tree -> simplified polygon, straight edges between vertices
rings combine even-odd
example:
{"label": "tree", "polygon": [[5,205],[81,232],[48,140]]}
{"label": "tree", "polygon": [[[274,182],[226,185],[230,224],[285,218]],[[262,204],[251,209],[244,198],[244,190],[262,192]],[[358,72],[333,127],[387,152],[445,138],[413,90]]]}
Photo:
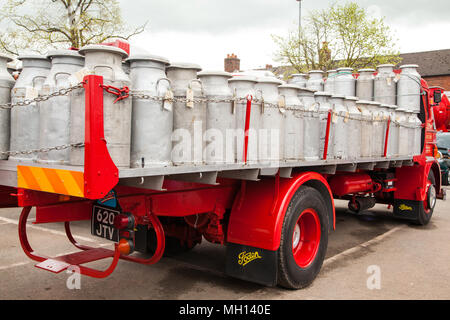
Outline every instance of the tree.
{"label": "tree", "polygon": [[7,29],[0,36],[0,50],[15,55],[24,50],[43,53],[50,48],[66,48],[71,47],[80,48],[88,44],[101,43],[113,38],[127,40],[145,30],[146,24],[133,29],[125,25],[122,19],[119,5],[117,0],[43,0],[39,1],[27,0],[8,0],[2,9],[1,18]]}
{"label": "tree", "polygon": [[300,32],[290,31],[287,37],[276,36],[272,37],[279,48],[274,57],[279,62],[290,65],[297,72],[305,72],[313,69],[328,70],[340,67],[350,67],[357,69],[372,67],[373,68],[380,64],[389,63],[397,64],[401,60],[390,29],[384,22],[384,18],[378,19],[369,17],[363,8],[359,7],[356,2],[349,2],[343,5],[332,4],[328,9],[312,11],[306,18],[306,25]]}

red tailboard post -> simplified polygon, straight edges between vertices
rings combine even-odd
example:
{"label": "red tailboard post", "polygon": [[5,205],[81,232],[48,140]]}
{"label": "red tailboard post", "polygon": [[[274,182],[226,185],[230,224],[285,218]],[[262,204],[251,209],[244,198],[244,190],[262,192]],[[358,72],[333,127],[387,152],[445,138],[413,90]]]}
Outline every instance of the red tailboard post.
{"label": "red tailboard post", "polygon": [[332,110],[329,110],[328,115],[326,131],[325,142],[324,149],[323,160],[326,160],[327,158],[329,142],[330,131],[331,125],[332,114]]}
{"label": "red tailboard post", "polygon": [[86,101],[85,108],[85,156],[84,179],[85,184],[84,193],[86,198],[91,199],[101,199],[118,184],[119,178],[119,173],[117,168],[111,158],[107,148],[107,143],[104,136],[103,97],[103,77],[94,75],[89,75],[84,78],[85,97]]}
{"label": "red tailboard post", "polygon": [[249,133],[250,126],[251,112],[251,110],[253,97],[250,95],[248,96],[247,97],[246,117],[245,124],[245,131],[244,150],[244,163],[247,164],[248,154]]}

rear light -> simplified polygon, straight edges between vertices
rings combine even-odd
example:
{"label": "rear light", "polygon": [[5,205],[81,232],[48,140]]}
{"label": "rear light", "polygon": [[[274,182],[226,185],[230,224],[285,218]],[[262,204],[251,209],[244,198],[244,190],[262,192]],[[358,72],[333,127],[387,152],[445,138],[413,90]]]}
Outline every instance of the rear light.
{"label": "rear light", "polygon": [[123,255],[128,255],[134,251],[134,245],[132,241],[124,238],[119,241],[118,248],[119,252]]}
{"label": "rear light", "polygon": [[129,214],[129,215],[124,214],[120,214],[116,216],[114,220],[114,227],[119,230],[128,229],[132,229],[134,228],[135,220],[133,215]]}

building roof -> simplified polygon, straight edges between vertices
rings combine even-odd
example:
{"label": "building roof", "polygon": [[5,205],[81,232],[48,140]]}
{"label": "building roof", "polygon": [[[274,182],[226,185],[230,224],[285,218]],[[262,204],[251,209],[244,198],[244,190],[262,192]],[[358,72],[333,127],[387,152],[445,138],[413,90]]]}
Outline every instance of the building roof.
{"label": "building roof", "polygon": [[409,53],[401,54],[400,57],[404,60],[398,65],[414,64],[418,64],[419,68],[418,73],[423,77],[450,75],[450,49],[446,49],[444,50],[440,50],[421,52]]}

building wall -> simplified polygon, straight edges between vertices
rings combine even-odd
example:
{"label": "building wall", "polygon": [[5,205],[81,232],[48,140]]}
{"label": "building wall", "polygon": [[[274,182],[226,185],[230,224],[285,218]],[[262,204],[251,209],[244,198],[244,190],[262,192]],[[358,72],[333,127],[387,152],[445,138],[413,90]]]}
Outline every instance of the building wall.
{"label": "building wall", "polygon": [[443,87],[444,91],[450,91],[450,75],[445,75],[447,76],[437,76],[423,77],[427,82],[430,87],[435,86]]}

